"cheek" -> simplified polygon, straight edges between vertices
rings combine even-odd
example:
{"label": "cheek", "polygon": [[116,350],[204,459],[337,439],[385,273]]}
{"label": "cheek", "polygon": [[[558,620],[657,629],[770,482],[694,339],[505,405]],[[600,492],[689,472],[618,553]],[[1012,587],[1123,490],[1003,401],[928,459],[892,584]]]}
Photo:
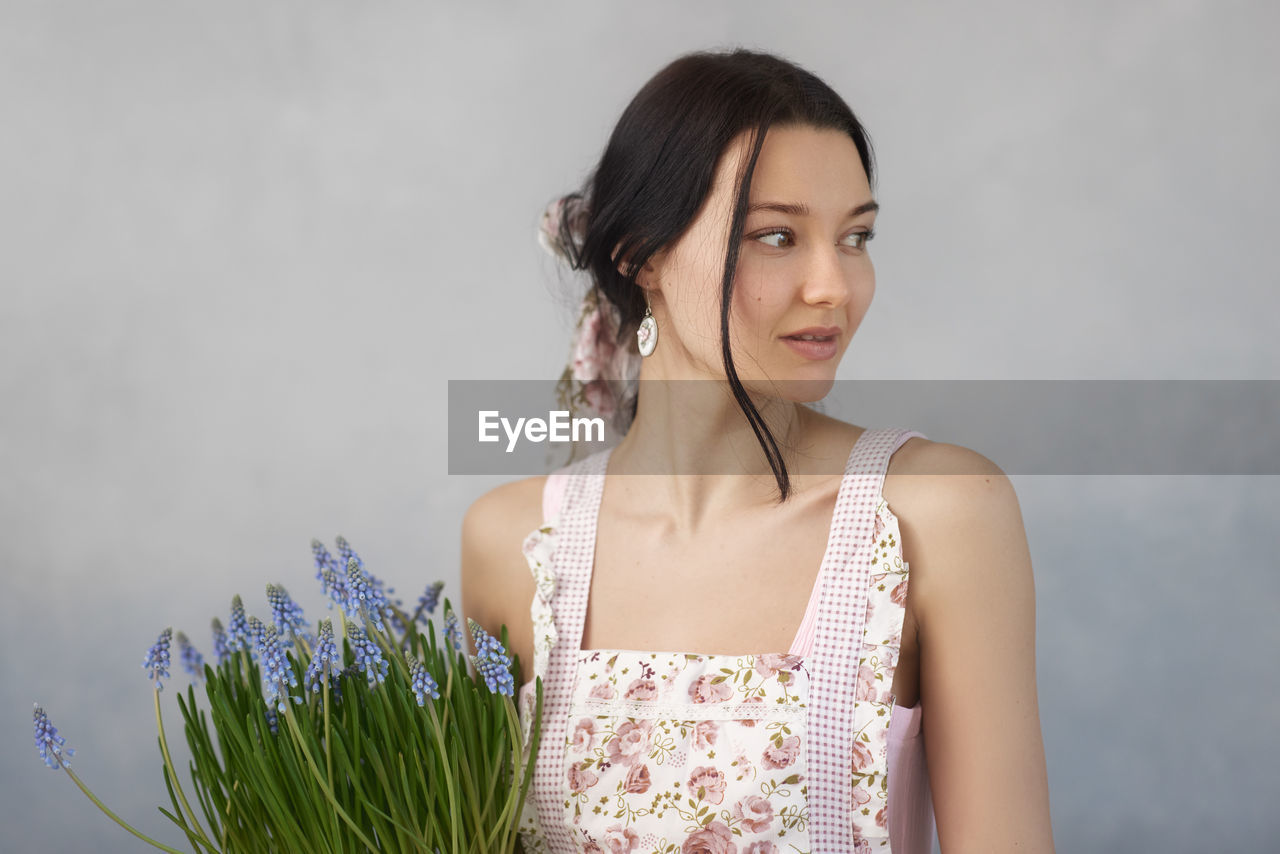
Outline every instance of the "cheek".
{"label": "cheek", "polygon": [[869,311],[875,292],[875,276],[873,270],[868,269],[857,276],[856,285],[852,288],[849,302],[847,306],[847,312],[851,331],[856,330]]}
{"label": "cheek", "polygon": [[759,264],[743,264],[739,268],[735,283],[733,303],[733,310],[739,325],[745,332],[758,336],[771,334],[779,319],[787,310],[790,298],[785,287],[767,276]]}
{"label": "cheek", "polygon": [[685,241],[678,251],[669,256],[664,275],[667,297],[674,305],[675,315],[672,319],[691,341],[719,337],[720,276],[724,259],[717,259],[711,252],[690,247],[690,242],[695,247],[699,245],[697,241]]}

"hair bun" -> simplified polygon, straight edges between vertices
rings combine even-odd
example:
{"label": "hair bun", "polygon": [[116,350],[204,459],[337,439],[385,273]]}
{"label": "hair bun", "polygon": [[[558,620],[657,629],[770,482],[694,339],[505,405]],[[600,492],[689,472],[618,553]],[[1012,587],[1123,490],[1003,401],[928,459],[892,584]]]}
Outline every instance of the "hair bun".
{"label": "hair bun", "polygon": [[587,214],[586,204],[580,192],[555,198],[544,211],[541,217],[537,236],[540,244],[552,255],[570,264],[575,265],[585,230]]}

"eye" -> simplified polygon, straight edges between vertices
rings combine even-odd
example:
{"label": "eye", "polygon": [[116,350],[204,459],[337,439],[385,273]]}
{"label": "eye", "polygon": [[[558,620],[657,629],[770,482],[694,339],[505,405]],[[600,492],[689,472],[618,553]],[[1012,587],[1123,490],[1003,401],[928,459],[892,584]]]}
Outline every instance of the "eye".
{"label": "eye", "polygon": [[773,248],[785,248],[795,244],[794,235],[790,229],[780,228],[777,228],[762,232],[758,232],[751,238]]}
{"label": "eye", "polygon": [[857,249],[865,249],[867,242],[874,238],[875,234],[875,230],[870,230],[863,232],[855,232],[851,233],[844,238],[842,243]]}

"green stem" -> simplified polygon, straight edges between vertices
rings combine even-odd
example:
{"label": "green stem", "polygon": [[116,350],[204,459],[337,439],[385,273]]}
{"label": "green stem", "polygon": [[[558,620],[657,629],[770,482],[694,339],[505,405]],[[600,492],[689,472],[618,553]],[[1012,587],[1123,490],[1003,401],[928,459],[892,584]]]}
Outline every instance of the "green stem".
{"label": "green stem", "polygon": [[427,704],[430,721],[438,747],[438,754],[441,758],[441,767],[444,777],[444,787],[448,797],[450,819],[449,823],[452,836],[453,850],[456,851],[459,843],[458,834],[461,824],[457,800],[456,783],[450,770],[448,756],[448,747],[439,718],[436,713],[434,704]]}
{"label": "green stem", "polygon": [[300,659],[309,661],[313,654],[313,650],[309,643],[291,627],[289,629],[290,636],[299,651]]}
{"label": "green stem", "polygon": [[325,662],[323,677],[324,681],[323,690],[324,722],[325,739],[326,773],[328,782],[332,787],[332,752],[331,747],[332,733],[330,719],[330,704],[329,700],[330,688],[329,681],[331,677],[331,662]]}
{"label": "green stem", "polygon": [[498,826],[504,829],[501,838],[501,851],[506,852],[512,851],[523,802],[522,798],[524,767],[519,719],[514,704],[504,703],[504,709],[506,713],[508,739],[511,746],[511,772],[510,789],[497,822]]}
{"label": "green stem", "polygon": [[312,773],[337,813],[352,829],[369,850],[375,851],[379,850],[365,835],[360,827],[350,817],[337,800],[331,788],[322,775],[314,759],[306,748],[304,741],[293,714],[292,706],[287,706],[284,715],[290,726]]}
{"label": "green stem", "polygon": [[398,645],[401,652],[407,650],[415,628],[417,620],[423,610],[421,604],[411,617],[394,605],[389,605],[389,607],[396,615],[405,631]]}
{"label": "green stem", "polygon": [[184,853],[161,843],[147,836],[134,828],[115,814],[98,799],[68,766],[64,765],[62,767],[75,784],[102,812],[134,836],[158,849],[175,854],[184,854]]}
{"label": "green stem", "polygon": [[[329,695],[330,691],[329,681],[332,677],[331,662],[325,662],[322,676],[324,680],[323,691],[324,735],[326,766],[326,777],[330,789],[332,789],[333,774],[332,767],[332,736]],[[335,820],[333,829],[335,842],[338,842],[338,826]]]}
{"label": "green stem", "polygon": [[166,771],[171,779],[189,819],[194,828],[194,832],[202,843],[211,851],[218,851],[213,843],[209,841],[208,837],[189,804],[173,765],[168,746],[162,720],[159,689],[153,692],[156,718],[162,752]]}

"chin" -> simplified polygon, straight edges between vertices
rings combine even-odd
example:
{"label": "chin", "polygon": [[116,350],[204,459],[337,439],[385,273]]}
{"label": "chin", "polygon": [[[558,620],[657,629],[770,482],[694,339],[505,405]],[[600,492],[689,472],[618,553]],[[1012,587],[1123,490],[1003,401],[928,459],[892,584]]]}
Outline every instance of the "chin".
{"label": "chin", "polygon": [[785,389],[789,401],[800,403],[810,403],[822,400],[830,393],[834,385],[834,378],[819,378],[821,379],[797,380],[788,382]]}
{"label": "chin", "polygon": [[744,386],[752,395],[779,399],[794,403],[812,403],[824,399],[831,391],[835,382],[834,377],[793,378],[795,377],[771,382],[762,380],[744,381]]}

